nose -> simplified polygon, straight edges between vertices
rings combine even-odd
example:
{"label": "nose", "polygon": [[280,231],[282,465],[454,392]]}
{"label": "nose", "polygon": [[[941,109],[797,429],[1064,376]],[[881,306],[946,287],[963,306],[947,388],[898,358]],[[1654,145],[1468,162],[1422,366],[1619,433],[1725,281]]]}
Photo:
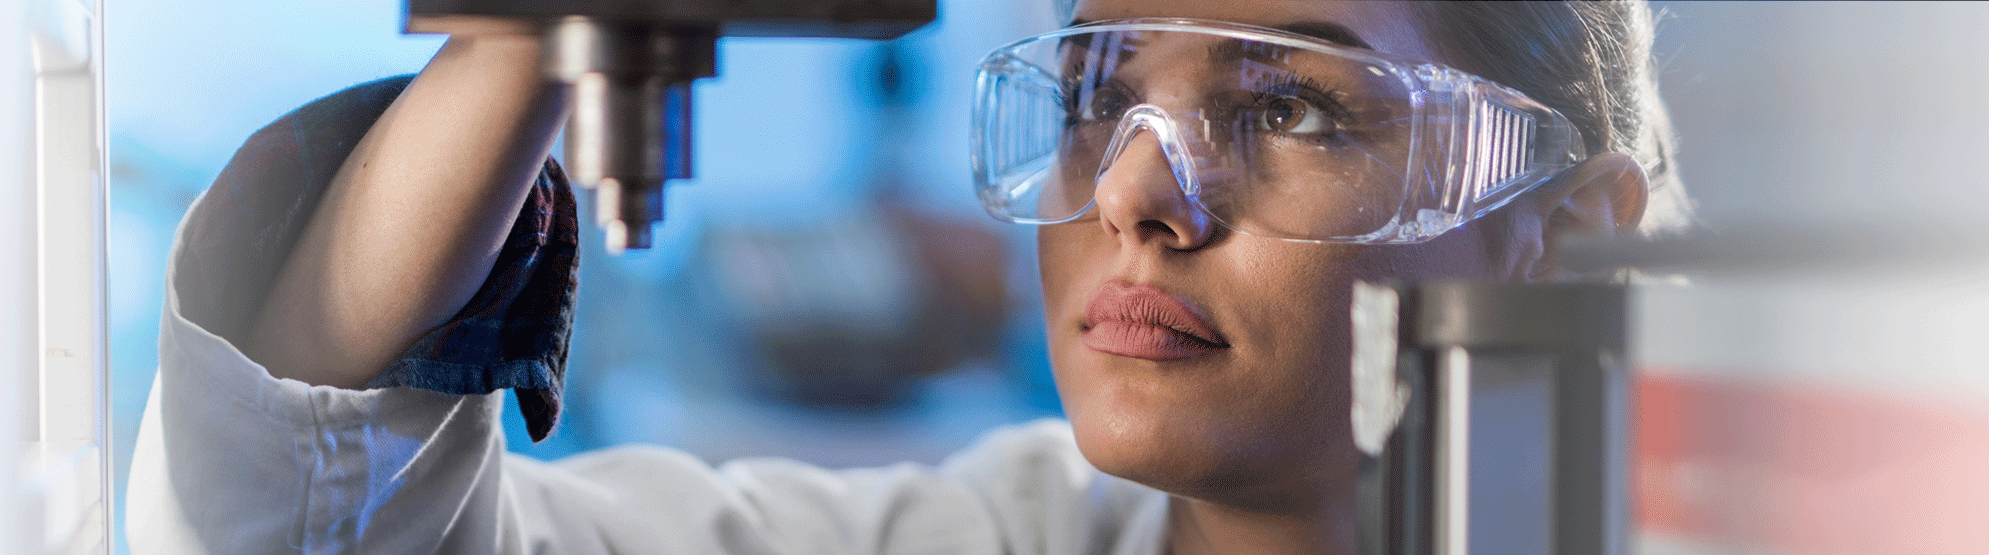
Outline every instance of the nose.
{"label": "nose", "polygon": [[1134,128],[1127,144],[1098,176],[1094,194],[1099,220],[1106,233],[1129,245],[1153,243],[1178,251],[1201,248],[1211,237],[1213,224],[1208,214],[1195,208],[1185,194],[1155,133],[1148,129]]}

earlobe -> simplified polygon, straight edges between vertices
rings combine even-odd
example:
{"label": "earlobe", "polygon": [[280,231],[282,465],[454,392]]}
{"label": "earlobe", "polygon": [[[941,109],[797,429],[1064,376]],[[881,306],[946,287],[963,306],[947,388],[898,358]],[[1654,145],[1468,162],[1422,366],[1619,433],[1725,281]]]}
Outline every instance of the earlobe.
{"label": "earlobe", "polygon": [[1609,238],[1633,234],[1640,223],[1649,198],[1649,181],[1641,165],[1630,156],[1620,153],[1605,153],[1588,159],[1568,170],[1536,191],[1537,207],[1545,219],[1539,226],[1540,256],[1525,273],[1532,281],[1555,281],[1570,278],[1555,262],[1561,241],[1566,237],[1585,235]]}

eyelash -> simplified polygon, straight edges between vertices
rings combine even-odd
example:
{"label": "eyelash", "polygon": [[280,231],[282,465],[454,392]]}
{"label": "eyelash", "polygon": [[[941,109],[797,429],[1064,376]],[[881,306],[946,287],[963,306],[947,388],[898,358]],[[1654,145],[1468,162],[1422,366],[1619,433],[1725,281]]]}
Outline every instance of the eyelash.
{"label": "eyelash", "polygon": [[[1335,98],[1337,91],[1312,77],[1286,73],[1277,76],[1267,86],[1247,92],[1249,96],[1244,105],[1235,107],[1237,111],[1266,109],[1279,98],[1296,98],[1324,111],[1323,116],[1331,119],[1335,124],[1333,132],[1321,134],[1286,134],[1282,136],[1313,142],[1345,142],[1354,126],[1352,111]],[[1059,85],[1053,93],[1059,106],[1064,107],[1066,127],[1086,120],[1078,116],[1089,107],[1075,105],[1084,81],[1083,77],[1072,71],[1066,71],[1059,80]],[[1093,83],[1090,87],[1094,94],[1113,85],[1109,83]]]}
{"label": "eyelash", "polygon": [[[1083,78],[1074,71],[1066,70],[1059,80],[1059,85],[1054,93],[1057,105],[1063,108],[1065,113],[1065,126],[1071,126],[1082,119],[1077,115],[1086,107],[1076,105],[1079,100],[1080,91],[1083,86]],[[1102,87],[1095,83],[1090,87],[1094,91]]]}
{"label": "eyelash", "polygon": [[1324,116],[1335,122],[1334,131],[1320,136],[1299,135],[1308,140],[1324,140],[1344,138],[1354,126],[1352,112],[1336,98],[1336,90],[1311,77],[1285,73],[1277,76],[1270,86],[1251,92],[1248,109],[1263,109],[1269,107],[1272,101],[1282,98],[1296,98],[1325,111]]}

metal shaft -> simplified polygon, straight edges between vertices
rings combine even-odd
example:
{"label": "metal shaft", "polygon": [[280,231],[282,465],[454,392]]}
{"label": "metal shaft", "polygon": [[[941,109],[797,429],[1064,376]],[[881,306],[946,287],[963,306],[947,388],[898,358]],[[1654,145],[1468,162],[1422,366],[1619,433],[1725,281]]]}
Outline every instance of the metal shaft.
{"label": "metal shaft", "polygon": [[715,43],[718,36],[788,37],[896,38],[936,18],[936,0],[405,0],[407,33],[431,33],[539,35],[545,47],[544,75],[568,86],[572,105],[565,160],[570,177],[594,193],[599,223],[605,228],[608,251],[649,247],[651,226],[663,218],[663,191],[666,180],[691,178],[691,83],[715,74]]}
{"label": "metal shaft", "polygon": [[609,251],[649,248],[652,225],[662,219],[665,180],[691,178],[691,86],[695,79],[714,75],[716,30],[621,22],[583,16],[568,16],[555,21],[547,32],[546,73],[570,86],[572,109],[566,137],[566,165],[571,177],[594,192],[598,222],[604,227]]}

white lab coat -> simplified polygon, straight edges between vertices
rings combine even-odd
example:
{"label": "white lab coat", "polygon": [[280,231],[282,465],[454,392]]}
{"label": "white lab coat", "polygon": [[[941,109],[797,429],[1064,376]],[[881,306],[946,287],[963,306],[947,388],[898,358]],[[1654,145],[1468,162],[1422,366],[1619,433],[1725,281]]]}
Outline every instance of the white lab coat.
{"label": "white lab coat", "polygon": [[[456,396],[406,388],[354,391],[273,378],[230,343],[183,317],[177,288],[169,274],[157,378],[147,407],[131,472],[126,521],[133,554],[361,553],[366,554],[854,554],[858,553],[1155,555],[1162,551],[1167,495],[1102,473],[1081,458],[1067,423],[1049,420],[997,430],[935,468],[908,463],[873,469],[826,470],[787,460],[741,460],[713,468],[686,454],[658,447],[622,447],[548,463],[506,453],[499,416],[502,393]],[[182,249],[184,236],[175,242],[174,261]]]}

